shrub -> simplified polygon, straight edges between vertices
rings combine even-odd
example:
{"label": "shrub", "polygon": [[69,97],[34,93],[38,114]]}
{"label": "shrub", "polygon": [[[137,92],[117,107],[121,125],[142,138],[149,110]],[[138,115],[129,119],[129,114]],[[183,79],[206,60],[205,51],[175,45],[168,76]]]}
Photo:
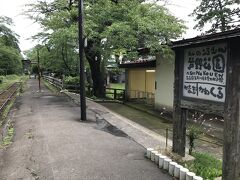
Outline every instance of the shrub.
{"label": "shrub", "polygon": [[64,78],[64,84],[70,85],[74,85],[79,84],[79,76],[74,77],[70,76],[68,76]]}
{"label": "shrub", "polygon": [[19,79],[19,76],[14,74],[12,75],[8,75],[6,76],[6,80],[14,80]]}
{"label": "shrub", "polygon": [[2,84],[4,80],[4,77],[2,76],[0,76],[0,84]]}
{"label": "shrub", "polygon": [[218,177],[222,175],[222,161],[219,160],[212,156],[208,154],[204,153],[193,152],[192,154],[195,158],[196,159],[192,162],[187,163],[186,165],[189,170],[193,172],[207,180],[213,180],[217,177]]}
{"label": "shrub", "polygon": [[188,126],[187,129],[187,133],[189,141],[189,154],[192,155],[193,150],[195,147],[195,142],[197,138],[198,140],[203,133],[202,128],[195,124],[192,124]]}

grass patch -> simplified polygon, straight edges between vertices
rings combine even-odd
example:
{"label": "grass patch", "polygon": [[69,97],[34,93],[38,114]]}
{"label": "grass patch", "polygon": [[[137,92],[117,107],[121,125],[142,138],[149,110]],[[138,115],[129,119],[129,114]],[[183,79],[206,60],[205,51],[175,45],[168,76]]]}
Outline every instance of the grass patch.
{"label": "grass patch", "polygon": [[[14,133],[14,129],[12,123],[9,122],[6,127],[7,127],[7,135],[2,139],[0,144],[0,148],[4,148],[10,145],[12,142],[13,137]],[[3,111],[0,115],[1,115],[0,118],[0,132],[1,130],[1,129],[6,120],[9,113],[14,104],[15,100],[16,99],[12,100],[11,100],[7,106],[5,107]],[[3,137],[3,134],[2,135]]]}
{"label": "grass patch", "polygon": [[125,89],[125,83],[111,83],[110,86],[110,88],[119,89]]}
{"label": "grass patch", "polygon": [[0,119],[0,128],[4,123],[4,122],[6,119],[10,110],[14,104],[15,101],[11,101],[5,108],[2,113]]}
{"label": "grass patch", "polygon": [[5,89],[9,86],[15,82],[19,82],[21,78],[20,76],[14,75],[9,75],[7,76],[0,76],[1,81],[0,84],[0,91],[4,90]]}
{"label": "grass patch", "polygon": [[9,75],[5,76],[0,76],[0,91],[2,91],[8,87],[12,84],[16,82],[25,82],[28,78],[28,76],[22,76],[12,75]]}
{"label": "grass patch", "polygon": [[193,152],[192,154],[195,158],[196,159],[192,162],[187,163],[186,166],[190,171],[194,172],[198,175],[202,177],[206,180],[213,180],[217,177],[221,176],[222,174],[222,161],[219,160],[212,156],[208,154],[204,153]]}
{"label": "grass patch", "polygon": [[[9,85],[12,83],[17,82],[21,82],[19,92],[20,90],[20,93],[22,93],[24,88],[24,84],[28,78],[28,76],[20,76],[12,75],[7,78],[11,80],[5,83]],[[11,99],[13,100],[10,100],[6,106],[0,114],[0,128],[4,123],[4,122],[6,119],[10,110],[14,104],[15,102],[15,98]],[[19,94],[19,93],[18,91],[16,96],[20,95]],[[1,87],[3,87],[2,85]],[[7,85],[6,87],[8,87]]]}
{"label": "grass patch", "polygon": [[[113,99],[114,99],[114,95],[114,90],[112,90],[106,89],[106,98]],[[124,95],[124,91],[122,90],[116,90],[116,96],[115,94],[116,97],[115,98],[118,99],[123,99]]]}
{"label": "grass patch", "polygon": [[[20,76],[12,75],[10,76],[6,76],[5,83],[2,83],[1,86],[2,89],[0,90],[4,90],[5,89],[13,83],[16,82],[21,82],[20,89],[19,89],[21,93],[23,90],[23,86],[26,81],[28,78],[28,76]],[[0,147],[5,147],[9,146],[12,142],[12,141],[14,134],[14,128],[12,123],[10,122],[6,125],[7,131],[6,135],[7,136],[3,137],[1,144],[0,142]],[[7,123],[5,122],[9,113],[15,102],[15,98],[13,98],[6,106],[3,110],[0,115],[0,128],[2,128],[3,124]],[[19,92],[17,92],[17,97],[19,94]]]}
{"label": "grass patch", "polygon": [[7,130],[7,134],[3,139],[2,144],[1,142],[1,147],[5,147],[9,146],[12,142],[13,137],[14,133],[14,128],[12,124],[10,124],[12,123],[8,124]]}
{"label": "grass patch", "polygon": [[[6,127],[7,127],[7,135],[5,137],[4,136],[0,145],[1,148],[4,148],[10,145],[12,142],[13,137],[14,133],[14,129],[12,123],[9,122]],[[4,124],[10,110],[14,104],[15,101],[13,99],[6,107],[3,111],[1,116],[0,119],[0,128],[1,128],[3,124]]]}
{"label": "grass patch", "polygon": [[55,93],[58,93],[59,92],[58,88],[57,88],[53,85],[48,82],[49,81],[43,80],[45,86],[51,91]]}
{"label": "grass patch", "polygon": [[109,88],[113,88],[111,89],[106,89],[106,98],[113,99],[114,99],[114,90],[112,89],[118,89],[120,90],[116,90],[116,99],[120,99],[118,98],[123,97],[123,91],[121,90],[125,90],[125,83],[111,83]]}

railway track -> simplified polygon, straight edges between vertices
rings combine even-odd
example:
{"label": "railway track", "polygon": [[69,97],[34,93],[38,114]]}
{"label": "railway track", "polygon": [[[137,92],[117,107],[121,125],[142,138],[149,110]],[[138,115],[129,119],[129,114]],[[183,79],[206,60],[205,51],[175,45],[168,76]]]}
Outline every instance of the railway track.
{"label": "railway track", "polygon": [[5,90],[1,92],[0,93],[0,112],[1,114],[3,110],[10,100],[13,98],[17,91],[20,86],[20,83],[16,83],[18,82],[14,83],[11,85]]}

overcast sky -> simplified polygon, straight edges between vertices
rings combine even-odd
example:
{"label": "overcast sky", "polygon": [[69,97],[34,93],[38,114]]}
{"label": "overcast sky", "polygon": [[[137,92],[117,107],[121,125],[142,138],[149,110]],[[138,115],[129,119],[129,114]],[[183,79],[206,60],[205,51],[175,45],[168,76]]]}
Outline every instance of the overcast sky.
{"label": "overcast sky", "polygon": [[199,0],[198,2],[195,0],[168,0],[170,5],[165,6],[170,10],[170,12],[178,18],[184,20],[186,25],[188,29],[184,35],[183,37],[185,38],[189,38],[194,37],[201,34],[201,32],[194,30],[193,27],[194,27],[196,22],[194,22],[194,18],[189,16],[197,6],[199,4]]}
{"label": "overcast sky", "polygon": [[[39,26],[26,18],[25,16],[21,15],[23,9],[25,4],[32,3],[36,2],[36,0],[0,0],[1,5],[0,8],[0,13],[1,17],[2,15],[10,17],[14,20],[15,25],[12,29],[19,35],[20,35],[19,41],[20,43],[20,47],[22,51],[29,49],[34,46],[37,42],[34,43],[30,40],[27,39],[39,32]],[[189,28],[184,36],[184,38],[194,37],[195,36],[200,34],[201,33],[194,30],[193,29],[194,23],[193,18],[188,16],[193,10],[197,5],[197,4],[196,0],[168,0],[170,1],[172,5],[168,5],[169,10],[177,17],[185,21],[188,28]]]}
{"label": "overcast sky", "polygon": [[15,25],[12,29],[20,36],[19,40],[20,44],[20,47],[22,51],[29,49],[35,45],[36,44],[33,44],[31,40],[26,40],[29,38],[33,35],[37,33],[39,30],[39,26],[26,18],[25,16],[21,15],[23,9],[25,4],[36,2],[36,0],[0,0],[0,15],[3,16],[7,16],[13,19]]}

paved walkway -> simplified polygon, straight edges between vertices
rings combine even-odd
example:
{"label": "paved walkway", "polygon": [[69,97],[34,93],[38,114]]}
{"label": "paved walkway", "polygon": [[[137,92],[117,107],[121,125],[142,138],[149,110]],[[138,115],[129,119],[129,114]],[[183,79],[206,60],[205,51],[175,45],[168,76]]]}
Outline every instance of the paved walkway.
{"label": "paved walkway", "polygon": [[[16,105],[12,112],[10,117],[14,123],[15,131],[14,143],[4,151],[0,151],[0,180],[34,180],[38,179],[55,180],[124,180],[155,180],[159,179],[164,180],[171,179],[169,176],[163,173],[151,162],[144,158],[144,148],[127,136],[127,134],[117,129],[106,122],[98,115],[96,115],[97,108],[88,103],[88,112],[87,110],[88,119],[87,123],[80,122],[79,117],[80,111],[78,106],[73,103],[65,96],[61,94],[56,95],[44,88],[42,93],[37,92],[37,80],[29,80],[27,89],[23,95],[17,99]],[[115,117],[108,115],[108,119]]]}
{"label": "paved walkway", "polygon": [[[166,138],[163,136],[153,131],[152,131],[145,127],[137,123],[133,122],[133,121],[118,114],[114,112],[99,104],[89,100],[87,100],[87,109],[96,113],[97,119],[103,119],[110,123],[112,125],[123,131],[136,142],[145,148],[149,148],[150,147],[156,149],[160,149],[165,150]],[[79,103],[79,99],[80,99],[78,94],[72,93],[65,91],[63,92],[72,99],[75,103]],[[171,149],[172,140],[168,140],[169,147],[167,148]]]}

